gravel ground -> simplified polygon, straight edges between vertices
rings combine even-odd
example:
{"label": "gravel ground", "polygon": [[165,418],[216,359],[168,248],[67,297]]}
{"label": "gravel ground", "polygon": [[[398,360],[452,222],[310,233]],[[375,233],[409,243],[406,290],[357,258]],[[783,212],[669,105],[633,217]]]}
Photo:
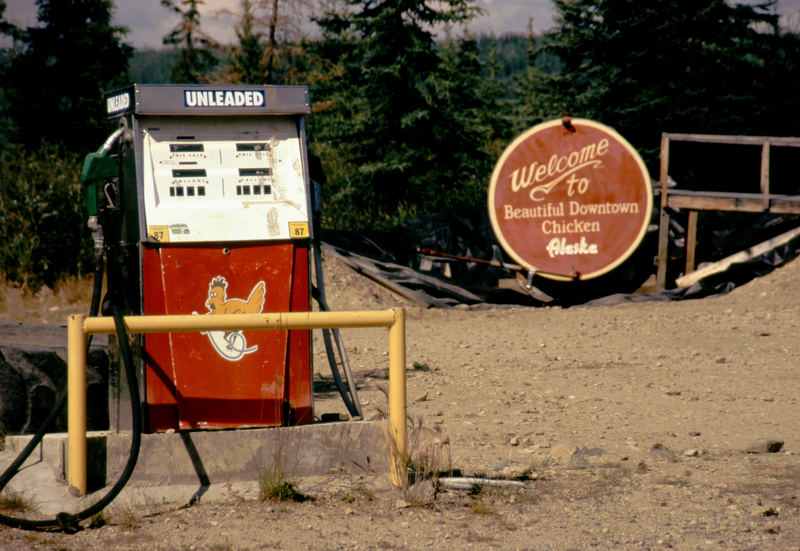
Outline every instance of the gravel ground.
{"label": "gravel ground", "polygon": [[[127,507],[114,503],[105,513],[103,527],[86,527],[75,534],[28,532],[0,527],[0,549],[86,550],[101,549],[537,549],[800,549],[800,417],[798,413],[799,365],[800,260],[722,296],[682,302],[644,302],[576,308],[419,309],[328,258],[326,263],[329,303],[336,310],[407,307],[408,406],[414,463],[452,474],[521,482],[521,488],[474,486],[467,490],[447,489],[437,477],[402,491],[391,489],[384,476],[371,479],[344,476],[322,487],[297,480],[306,501],[262,501],[231,496],[229,500],[188,507]],[[387,330],[365,329],[342,331],[367,418],[381,418],[386,412]],[[345,411],[336,395],[317,395],[316,414]],[[329,373],[318,345],[315,359],[318,379],[328,380]],[[767,442],[783,442],[778,451],[766,452]]]}

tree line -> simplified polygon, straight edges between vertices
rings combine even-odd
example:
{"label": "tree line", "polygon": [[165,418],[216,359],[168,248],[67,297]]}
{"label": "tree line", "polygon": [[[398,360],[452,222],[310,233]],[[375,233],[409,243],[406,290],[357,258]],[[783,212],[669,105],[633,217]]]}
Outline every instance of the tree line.
{"label": "tree line", "polygon": [[[101,145],[107,132],[101,100],[104,91],[131,83],[131,60],[160,65],[157,73],[176,83],[306,84],[310,90],[313,111],[307,120],[309,151],[320,158],[327,179],[323,187],[323,227],[338,229],[382,228],[446,208],[482,205],[494,163],[511,139],[536,123],[566,115],[597,120],[615,128],[639,150],[654,175],[661,132],[799,135],[800,36],[780,26],[775,0],[744,5],[718,0],[553,0],[556,26],[539,36],[509,37],[474,36],[464,29],[481,12],[474,0],[444,0],[434,4],[420,0],[241,0],[234,15],[236,40],[224,46],[205,31],[200,9],[204,0],[161,0],[178,22],[163,39],[166,52],[136,52],[124,41],[128,30],[111,24],[112,0],[37,0],[39,26],[22,29],[5,20],[5,0],[0,0],[0,32],[14,43],[0,54],[0,240],[17,243],[21,230],[36,238],[26,252],[24,242],[0,255],[0,270],[10,279],[51,283],[60,276],[82,270],[79,261],[58,259],[65,249],[51,244],[68,233],[82,231],[79,171],[81,157]],[[31,204],[52,201],[46,215],[37,220]],[[318,31],[311,37],[303,29],[310,19]]]}

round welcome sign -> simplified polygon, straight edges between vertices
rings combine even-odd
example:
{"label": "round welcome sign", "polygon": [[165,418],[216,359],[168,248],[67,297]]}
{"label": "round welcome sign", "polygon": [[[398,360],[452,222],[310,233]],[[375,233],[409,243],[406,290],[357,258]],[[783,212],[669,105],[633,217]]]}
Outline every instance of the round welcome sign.
{"label": "round welcome sign", "polygon": [[564,119],[542,123],[524,132],[507,147],[494,168],[488,192],[489,215],[496,236],[508,254],[524,267],[548,278],[558,280],[589,279],[609,272],[631,255],[644,237],[650,219],[653,199],[649,175],[641,157],[626,140],[611,128],[593,121],[577,119]]}

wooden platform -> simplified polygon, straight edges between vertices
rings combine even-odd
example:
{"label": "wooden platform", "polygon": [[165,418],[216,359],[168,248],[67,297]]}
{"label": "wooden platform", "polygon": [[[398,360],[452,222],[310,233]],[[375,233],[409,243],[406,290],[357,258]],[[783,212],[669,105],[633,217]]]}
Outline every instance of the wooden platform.
{"label": "wooden platform", "polygon": [[[774,194],[770,194],[770,149],[772,145],[784,147],[800,147],[800,138],[778,137],[731,136],[663,133],[660,154],[660,172],[661,196],[659,226],[659,246],[657,260],[656,290],[663,290],[666,286],[667,263],[668,259],[670,211],[678,209],[688,210],[688,222],[686,232],[685,275],[694,270],[698,211],[706,210],[753,213],[800,214],[800,196]],[[688,190],[669,187],[669,173],[670,143],[675,141],[737,145],[752,145],[761,146],[761,156],[760,179],[758,192],[748,193]],[[754,182],[753,189],[757,189]]]}

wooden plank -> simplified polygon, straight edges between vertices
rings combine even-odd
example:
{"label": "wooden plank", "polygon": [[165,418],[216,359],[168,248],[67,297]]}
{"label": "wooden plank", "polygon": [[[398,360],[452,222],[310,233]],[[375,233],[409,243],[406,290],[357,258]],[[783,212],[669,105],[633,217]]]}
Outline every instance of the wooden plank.
{"label": "wooden plank", "polygon": [[[714,191],[692,190],[672,189],[669,193],[670,197],[705,198],[713,198],[737,200],[737,199],[746,200],[761,200],[761,194],[757,193],[729,192]],[[793,196],[782,196],[785,197],[795,197]],[[800,195],[796,197],[800,200]]]}
{"label": "wooden plank", "polygon": [[711,275],[726,271],[732,264],[745,262],[751,259],[766,253],[780,246],[787,244],[792,240],[800,236],[800,227],[798,227],[752,247],[734,254],[714,263],[676,279],[677,286],[682,287],[687,287]]}
{"label": "wooden plank", "polygon": [[658,250],[656,260],[657,267],[656,278],[656,290],[660,291],[665,289],[667,268],[669,239],[669,214],[666,208],[668,199],[668,181],[669,177],[668,173],[669,155],[669,139],[667,134],[662,134],[660,153],[660,190],[661,188],[658,243]]}
{"label": "wooden plank", "polygon": [[696,239],[698,215],[698,211],[693,210],[689,212],[688,223],[686,232],[685,259],[685,269],[684,273],[689,273],[693,271],[695,266],[695,259]]}
{"label": "wooden plank", "polygon": [[667,200],[668,207],[703,210],[719,210],[749,212],[769,212],[785,214],[790,213],[800,213],[800,196],[794,195],[770,195],[769,200],[769,209],[763,209],[763,197],[758,194],[683,190],[670,190]]}
{"label": "wooden plank", "polygon": [[761,192],[763,196],[763,207],[765,211],[770,207],[770,191],[769,193],[770,185],[770,142],[765,142],[762,147],[760,182]]}
{"label": "wooden plank", "polygon": [[779,214],[800,214],[800,201],[796,200],[786,201],[776,200],[774,195],[770,206],[769,212]]}
{"label": "wooden plank", "polygon": [[764,212],[762,196],[756,194],[742,195],[738,197],[719,196],[709,195],[689,195],[669,193],[667,203],[669,207],[696,210],[713,210],[743,212],[749,212],[753,213]]}
{"label": "wooden plank", "polygon": [[[347,253],[341,252],[333,246],[325,243],[322,248],[326,253],[330,252],[345,264],[358,273],[385,287],[389,290],[411,301],[421,305],[442,307],[451,306],[455,300],[462,302],[483,302],[482,298],[459,286],[447,283],[439,279],[415,271],[405,266],[391,264],[386,262],[371,260],[353,253]],[[450,300],[437,298],[397,283],[387,278],[381,271],[380,266],[390,266],[393,273],[398,274],[407,274],[409,280],[414,280],[449,291],[452,297]]]}

